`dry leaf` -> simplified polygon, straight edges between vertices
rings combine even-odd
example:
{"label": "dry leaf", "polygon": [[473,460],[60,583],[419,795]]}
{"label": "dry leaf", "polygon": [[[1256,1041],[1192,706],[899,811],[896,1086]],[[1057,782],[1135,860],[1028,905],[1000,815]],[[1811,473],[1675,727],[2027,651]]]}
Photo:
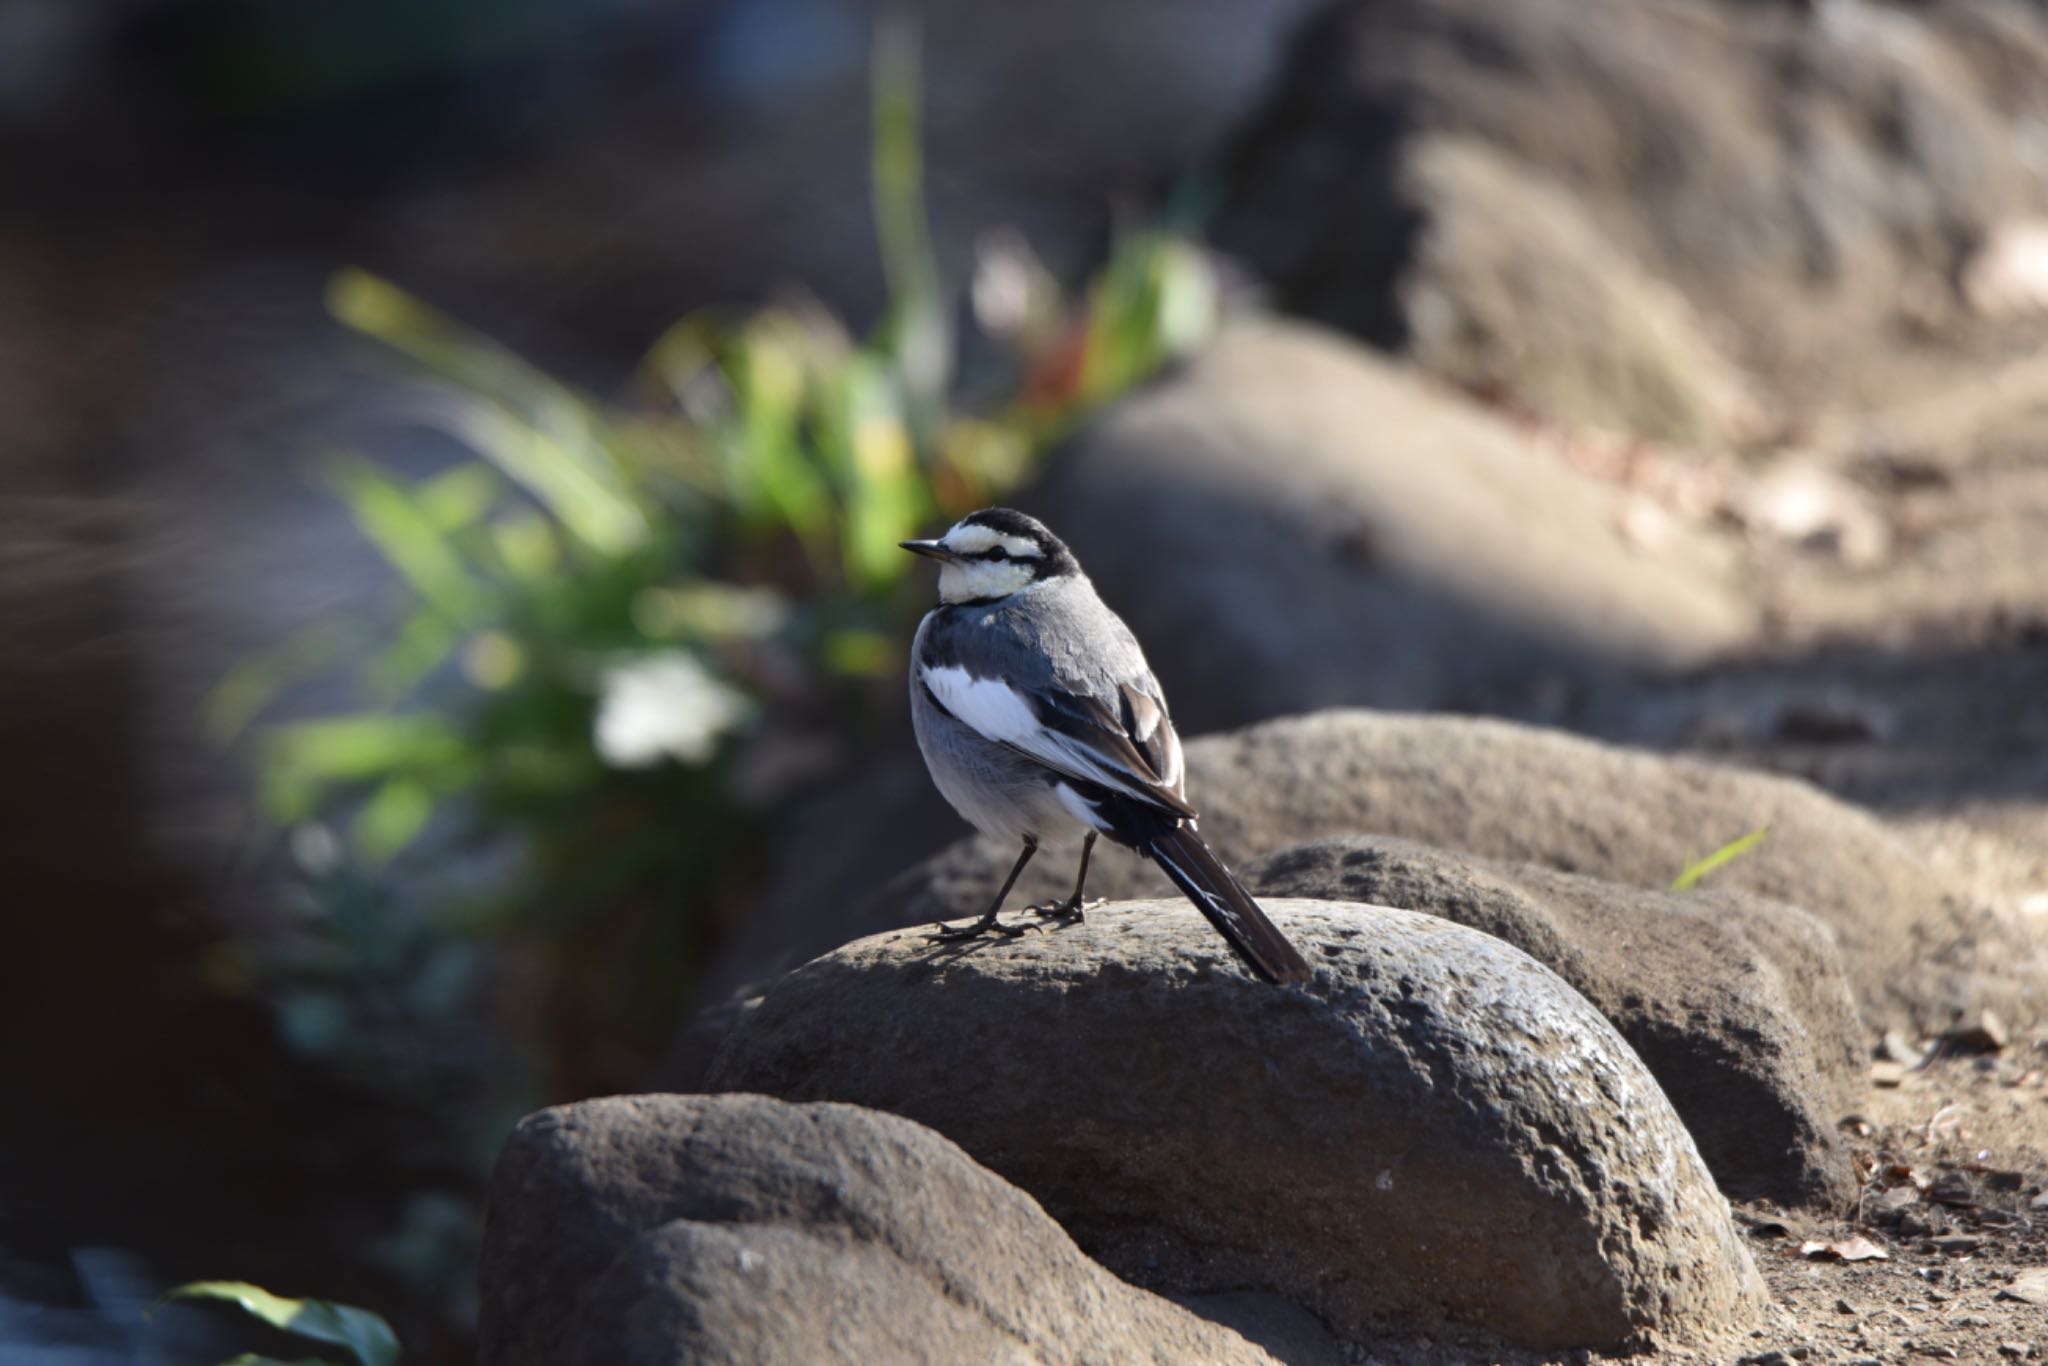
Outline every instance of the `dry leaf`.
{"label": "dry leaf", "polygon": [[1809,1240],[1801,1245],[1801,1255],[1810,1259],[1823,1259],[1853,1262],[1889,1259],[1889,1254],[1881,1247],[1869,1239],[1860,1235],[1853,1235],[1847,1238],[1832,1242]]}

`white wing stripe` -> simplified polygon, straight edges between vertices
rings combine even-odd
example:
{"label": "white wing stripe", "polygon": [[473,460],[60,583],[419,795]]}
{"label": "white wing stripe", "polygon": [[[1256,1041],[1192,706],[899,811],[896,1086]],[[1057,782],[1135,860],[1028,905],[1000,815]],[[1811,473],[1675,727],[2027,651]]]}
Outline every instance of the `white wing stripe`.
{"label": "white wing stripe", "polygon": [[958,665],[922,667],[920,677],[944,709],[987,739],[1013,746],[1059,772],[1106,786],[1154,805],[1158,798],[1147,791],[1148,776],[1132,774],[1074,739],[1042,727],[1026,698],[1000,679],[977,678]]}
{"label": "white wing stripe", "polygon": [[1027,699],[999,679],[977,679],[960,666],[926,667],[921,671],[924,683],[947,711],[988,739],[1030,748],[1029,742],[1043,730]]}

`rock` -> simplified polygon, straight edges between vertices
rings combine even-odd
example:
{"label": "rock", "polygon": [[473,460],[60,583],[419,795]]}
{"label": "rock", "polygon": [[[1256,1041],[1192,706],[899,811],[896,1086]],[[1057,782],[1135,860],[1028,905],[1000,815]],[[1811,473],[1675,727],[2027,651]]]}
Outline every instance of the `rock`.
{"label": "rock", "polygon": [[[1712,353],[1724,348],[1780,402],[1812,412],[1833,404],[1896,400],[1895,386],[1980,365],[1967,345],[1936,345],[1929,332],[1963,309],[1952,281],[1979,245],[2048,204],[2048,175],[2028,151],[2029,130],[2048,115],[2048,28],[2037,7],[1963,2],[1935,6],[1641,3],[1637,0],[1353,0],[1335,5],[1302,33],[1265,109],[1236,139],[1216,241],[1271,281],[1284,303],[1469,378],[1477,376],[1570,422],[1625,423],[1640,436],[1711,436],[1725,407]],[[1680,290],[1698,317],[1674,327],[1660,293]],[[1464,150],[1456,176],[1443,170],[1446,145]],[[1720,439],[1738,438],[1744,423],[1721,420]],[[1693,364],[1712,382],[1686,383]]]}
{"label": "rock", "polygon": [[2001,1289],[1998,1297],[2036,1305],[2048,1306],[2048,1268],[2023,1270],[2016,1275],[2011,1283]]}
{"label": "rock", "polygon": [[[1202,814],[1202,832],[1232,866],[1316,839],[1369,832],[1644,888],[1663,890],[1692,858],[1754,828],[1769,827],[1766,840],[1710,875],[1709,889],[1745,892],[1799,907],[1830,927],[1859,1005],[1872,1025],[1912,1029],[1921,1020],[1947,1022],[1953,1000],[1992,993],[1998,1004],[2031,1013],[2039,987],[1951,968],[1944,957],[1953,944],[1993,937],[1929,865],[1866,814],[1799,782],[1686,758],[1668,758],[1496,720],[1332,710],[1194,740],[1187,745],[1188,793]],[[971,837],[840,911],[823,930],[798,908],[745,925],[733,953],[751,966],[740,980],[758,980],[856,935],[980,912],[1014,859],[1016,851]],[[1098,851],[1090,891],[1110,898],[1162,894],[1168,885],[1150,866],[1118,850]],[[1049,843],[1017,884],[1015,905],[1070,891],[1075,850]]]}
{"label": "rock", "polygon": [[2003,1022],[1995,1013],[1987,1009],[1971,1013],[1967,1018],[1959,1020],[1942,1035],[1943,1044],[1953,1051],[1971,1053],[1992,1053],[2003,1049],[2010,1040],[2010,1035]]}
{"label": "rock", "polygon": [[1925,1061],[1925,1055],[1904,1032],[1897,1030],[1886,1030],[1881,1038],[1879,1048],[1882,1059],[1901,1065],[1902,1069],[1910,1070],[1919,1066]]}
{"label": "rock", "polygon": [[1017,500],[1057,528],[1146,647],[1184,733],[1341,703],[1407,708],[1541,710],[1549,697],[1614,668],[1667,671],[1702,665],[1748,640],[1756,618],[1731,585],[1726,547],[1682,526],[1652,555],[1629,544],[1621,493],[1541,451],[1504,419],[1330,334],[1274,320],[1234,325],[1182,371],[1113,406],[1056,457],[1043,480]]}
{"label": "rock", "polygon": [[1903,1083],[1907,1070],[1903,1064],[1886,1060],[1879,1060],[1871,1064],[1869,1070],[1869,1078],[1873,1085],[1882,1088],[1897,1088]]}
{"label": "rock", "polygon": [[1095,1257],[1136,1283],[1184,1291],[1247,1287],[1278,1292],[1310,1307],[1347,1340],[1453,1322],[1525,1345],[1604,1347],[1707,1340],[1751,1325],[1766,1304],[1759,1280],[1690,1139],[1641,1062],[1598,1014],[1557,976],[1501,941],[1431,916],[1359,905],[1273,900],[1266,908],[1319,968],[1309,988],[1274,989],[1241,972],[1226,946],[1181,901],[1111,905],[1059,933],[937,950],[917,931],[878,936],[841,948],[777,980],[733,1030],[709,1080],[713,1089],[850,1100],[927,1123],[1033,1194]]}
{"label": "rock", "polygon": [[788,1105],[760,1096],[649,1096],[595,1100],[543,1111],[524,1119],[508,1141],[492,1178],[483,1261],[479,1359],[494,1366],[783,1361],[1272,1362],[1272,1357],[1231,1331],[1120,1281],[1086,1259],[1030,1198],[977,1166],[947,1140],[901,1119],[840,1105]]}
{"label": "rock", "polygon": [[1647,891],[1525,864],[1494,863],[1383,837],[1354,836],[1315,842],[1250,862],[1239,871],[1256,894],[1394,905],[1447,918],[1507,941],[1555,971],[1599,1009],[1657,1077],[1723,1191],[1735,1198],[1834,1206],[1853,1199],[1857,1184],[1835,1126],[1861,1079],[1862,1031],[1831,935],[1807,914],[1790,906],[1732,892],[1676,894]]}
{"label": "rock", "polygon": [[1395,296],[1408,330],[1401,350],[1418,365],[1480,394],[1510,396],[1516,405],[1572,424],[1692,446],[1723,446],[1764,425],[1748,383],[1707,335],[1690,304],[1676,289],[1639,267],[1559,183],[1476,139],[1432,136],[1417,139],[1403,157],[1402,200],[1416,209],[1415,239]]}

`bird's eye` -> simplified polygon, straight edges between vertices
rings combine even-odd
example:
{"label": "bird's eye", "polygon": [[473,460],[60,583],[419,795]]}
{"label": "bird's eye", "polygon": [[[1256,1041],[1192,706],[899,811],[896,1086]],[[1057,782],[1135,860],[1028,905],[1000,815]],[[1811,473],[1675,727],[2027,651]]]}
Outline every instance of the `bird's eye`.
{"label": "bird's eye", "polygon": [[993,547],[986,552],[986,559],[993,561],[1004,561],[1008,559],[1008,553],[1003,546],[998,545]]}

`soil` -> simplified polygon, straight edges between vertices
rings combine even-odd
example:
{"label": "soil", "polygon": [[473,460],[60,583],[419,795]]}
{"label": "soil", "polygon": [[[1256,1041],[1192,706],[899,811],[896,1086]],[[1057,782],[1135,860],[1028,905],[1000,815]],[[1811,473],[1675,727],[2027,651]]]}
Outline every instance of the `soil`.
{"label": "soil", "polygon": [[[2048,1036],[2039,1036],[1988,1057],[1942,1057],[1906,1074],[1898,1086],[1871,1085],[1863,1112],[1842,1124],[1868,1180],[1858,1207],[1834,1218],[1791,1215],[1756,1206],[1737,1210],[1754,1241],[1753,1252],[1794,1330],[1760,1337],[1757,1359],[1844,1363],[1943,1360],[1979,1363],[2048,1359],[2048,1274],[2034,1287],[2014,1285],[2021,1272],[2048,1270]],[[1812,1244],[1839,1246],[1858,1236],[1883,1253],[1883,1258],[1844,1262]]]}

